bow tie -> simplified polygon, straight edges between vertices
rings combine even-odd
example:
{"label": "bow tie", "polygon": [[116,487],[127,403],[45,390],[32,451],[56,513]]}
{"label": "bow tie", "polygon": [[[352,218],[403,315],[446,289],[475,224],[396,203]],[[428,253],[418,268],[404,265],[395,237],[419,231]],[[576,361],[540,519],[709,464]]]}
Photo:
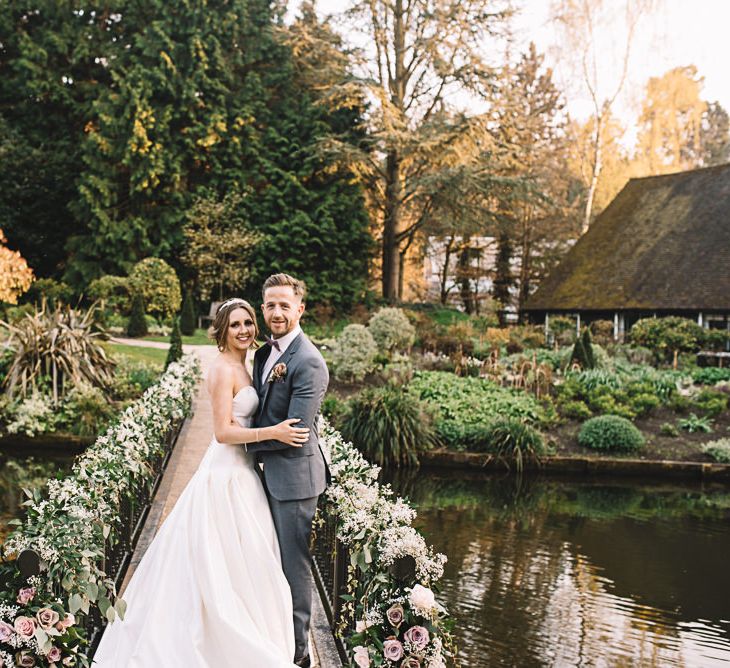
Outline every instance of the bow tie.
{"label": "bow tie", "polygon": [[280,345],[278,340],[265,336],[264,338],[269,345],[274,348],[278,351],[280,352],[281,350]]}

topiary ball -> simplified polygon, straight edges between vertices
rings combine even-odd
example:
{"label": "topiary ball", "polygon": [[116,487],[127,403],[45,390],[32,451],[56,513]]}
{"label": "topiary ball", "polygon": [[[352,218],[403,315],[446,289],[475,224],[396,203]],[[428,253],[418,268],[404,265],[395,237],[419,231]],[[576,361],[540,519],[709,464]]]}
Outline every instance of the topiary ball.
{"label": "topiary ball", "polygon": [[578,438],[580,445],[596,450],[605,451],[632,451],[641,448],[644,444],[644,438],[640,431],[628,419],[615,415],[602,415],[588,420],[582,425]]}

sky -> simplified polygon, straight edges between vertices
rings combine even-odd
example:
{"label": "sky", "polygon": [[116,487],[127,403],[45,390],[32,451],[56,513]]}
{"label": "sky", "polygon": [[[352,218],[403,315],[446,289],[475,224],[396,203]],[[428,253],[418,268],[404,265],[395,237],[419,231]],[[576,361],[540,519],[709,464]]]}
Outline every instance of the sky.
{"label": "sky", "polygon": [[[694,64],[704,79],[703,98],[709,102],[718,101],[730,112],[730,32],[730,0],[656,0],[657,6],[650,16],[643,18],[638,27],[630,61],[627,81],[623,93],[616,103],[615,111],[626,125],[633,124],[638,116],[644,88],[650,76],[658,76],[675,67]],[[514,20],[516,48],[535,42],[538,50],[546,54],[546,63],[555,68],[557,79],[565,90],[569,111],[574,118],[583,120],[589,115],[591,107],[590,99],[560,62],[560,51],[556,34],[548,19],[551,0],[514,0],[518,13]],[[606,53],[622,53],[625,38],[621,30],[614,30],[604,36]],[[349,3],[345,0],[318,0],[317,7],[321,14],[337,12]],[[611,58],[607,57],[604,81],[610,82],[616,71]],[[299,0],[290,0],[290,12],[295,11],[299,4]]]}

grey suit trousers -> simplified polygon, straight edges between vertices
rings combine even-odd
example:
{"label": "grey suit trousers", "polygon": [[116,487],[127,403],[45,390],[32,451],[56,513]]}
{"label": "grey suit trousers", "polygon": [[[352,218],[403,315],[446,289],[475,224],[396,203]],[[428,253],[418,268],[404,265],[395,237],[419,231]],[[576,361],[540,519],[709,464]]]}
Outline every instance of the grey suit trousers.
{"label": "grey suit trousers", "polygon": [[291,587],[293,610],[295,641],[295,660],[299,660],[308,653],[308,644],[309,624],[311,615],[313,582],[311,572],[311,557],[309,548],[312,523],[317,505],[318,497],[299,500],[280,501],[269,494],[268,499],[273,519],[279,540],[283,571]]}

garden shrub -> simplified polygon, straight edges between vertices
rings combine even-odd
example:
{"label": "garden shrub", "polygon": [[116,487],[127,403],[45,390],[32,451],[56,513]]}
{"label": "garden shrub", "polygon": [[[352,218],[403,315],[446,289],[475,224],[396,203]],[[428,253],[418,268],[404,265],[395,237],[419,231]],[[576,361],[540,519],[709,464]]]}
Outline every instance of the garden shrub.
{"label": "garden shrub", "polygon": [[172,363],[183,357],[183,350],[182,337],[178,318],[175,318],[173,324],[170,340],[170,345],[166,359],[164,368],[166,369]]}
{"label": "garden shrub", "polygon": [[642,365],[646,366],[654,363],[655,359],[654,353],[648,348],[642,346],[625,344],[613,344],[609,346],[609,352],[613,357],[615,361],[624,361],[634,365]]}
{"label": "garden shrub", "polygon": [[519,326],[514,326],[509,328],[509,340],[506,346],[507,352],[510,354],[522,352],[527,349],[539,348],[544,346],[545,342],[545,336],[544,331],[540,326],[528,325],[523,325]]}
{"label": "garden shrub", "polygon": [[145,314],[144,296],[139,292],[135,292],[132,301],[132,307],[130,317],[127,326],[126,335],[132,338],[140,338],[148,335],[148,326]]}
{"label": "garden shrub", "polygon": [[110,388],[111,396],[114,400],[123,401],[138,398],[150,387],[156,383],[160,374],[159,368],[150,362],[132,360],[124,355],[119,355],[112,383]]}
{"label": "garden shrub", "polygon": [[187,290],[182,305],[180,317],[180,330],[183,335],[187,336],[191,336],[195,334],[197,322],[195,305],[193,297],[189,290]]}
{"label": "garden shrub", "polygon": [[408,319],[403,310],[393,307],[382,307],[370,319],[368,328],[379,349],[388,353],[396,351],[408,351],[414,343],[415,337],[415,329]]}
{"label": "garden shrub", "polygon": [[100,431],[112,418],[115,412],[115,408],[107,399],[105,395],[101,390],[86,383],[82,383],[73,388],[66,396],[61,408],[62,426],[71,433],[87,437],[98,435]]}
{"label": "garden shrub", "polygon": [[593,414],[591,410],[584,401],[576,400],[570,400],[558,403],[558,410],[560,414],[568,418],[581,421],[591,417]]}
{"label": "garden shrub", "polygon": [[628,407],[638,416],[646,415],[661,404],[660,399],[655,395],[647,393],[640,393],[629,397]]}
{"label": "garden shrub", "polygon": [[504,388],[486,378],[458,377],[451,373],[438,371],[417,371],[408,386],[408,392],[425,402],[434,411],[436,428],[440,439],[455,449],[461,448],[461,440],[470,438],[474,425],[482,425],[500,417],[512,417],[531,424],[545,423],[554,418],[553,410],[543,406],[531,395],[519,390]]}
{"label": "garden shrub", "polygon": [[167,318],[172,316],[179,311],[181,303],[181,292],[179,280],[173,268],[163,260],[159,258],[150,257],[138,262],[133,268],[129,276],[129,282],[133,292],[142,294],[147,311],[156,317]]}
{"label": "garden shrub", "polygon": [[60,417],[50,395],[35,390],[24,398],[16,400],[5,399],[0,407],[0,412],[5,423],[5,431],[10,434],[24,434],[30,438],[40,434],[54,431],[59,421]]}
{"label": "garden shrub", "polygon": [[341,423],[341,431],[344,438],[352,442],[365,456],[370,462],[382,465],[390,464],[399,465],[418,465],[418,451],[436,446],[437,440],[430,417],[424,404],[401,386],[390,383],[378,388],[371,388],[364,390],[348,401],[348,407]]}
{"label": "garden shrub", "polygon": [[551,316],[549,320],[548,328],[553,335],[556,342],[561,346],[568,346],[574,341],[575,337],[576,326],[575,321],[571,318],[563,316]]}
{"label": "garden shrub", "polygon": [[730,381],[730,368],[712,367],[704,367],[696,369],[692,373],[692,379],[696,384],[709,385],[713,385],[720,382],[726,381]]}
{"label": "garden shrub", "polygon": [[73,300],[73,291],[71,287],[64,282],[55,280],[51,278],[41,278],[34,281],[31,285],[24,298],[38,305],[45,301],[52,309],[64,304],[70,304]]}
{"label": "garden shrub", "polygon": [[692,320],[681,317],[672,316],[663,318],[646,318],[638,320],[631,329],[630,336],[632,342],[647,347],[653,351],[658,361],[668,361],[675,360],[680,352],[695,352],[699,349],[704,336],[704,331],[702,327]]}
{"label": "garden shrub", "polygon": [[703,349],[714,351],[723,351],[727,350],[728,342],[730,342],[730,331],[718,329],[703,329],[704,334],[701,342]]}
{"label": "garden shrub", "polygon": [[105,275],[90,282],[86,290],[86,294],[90,299],[98,301],[102,303],[104,308],[107,308],[116,313],[129,314],[131,306],[131,298],[129,277]]}
{"label": "garden shrub", "polygon": [[660,427],[660,434],[667,436],[674,437],[679,436],[679,430],[675,424],[664,422]]}
{"label": "garden shrub", "polygon": [[342,415],[343,415],[346,410],[346,404],[333,394],[327,394],[322,402],[321,413],[336,429]]}
{"label": "garden shrub", "polygon": [[540,432],[530,425],[516,418],[503,417],[494,419],[467,432],[468,436],[465,440],[468,450],[493,454],[497,457],[509,461],[514,461],[518,470],[522,470],[525,462],[537,460],[546,450],[544,440]]}
{"label": "garden shrub", "polygon": [[377,345],[370,332],[364,325],[356,324],[347,325],[337,339],[332,354],[333,373],[337,379],[349,381],[361,381],[375,367],[375,358],[377,354]]}
{"label": "garden shrub", "polygon": [[728,395],[721,391],[712,389],[703,389],[693,400],[694,406],[708,416],[715,417],[728,409]]}
{"label": "garden shrub", "polygon": [[580,445],[594,450],[607,451],[632,451],[641,448],[644,443],[644,438],[640,431],[626,418],[615,415],[603,415],[587,420],[581,427],[578,438]]}
{"label": "garden shrub", "polygon": [[589,326],[592,337],[592,339],[600,344],[607,345],[613,342],[613,322],[609,320],[598,320],[591,322]]}
{"label": "garden shrub", "polygon": [[706,443],[702,447],[702,451],[718,463],[730,464],[730,436]]}

